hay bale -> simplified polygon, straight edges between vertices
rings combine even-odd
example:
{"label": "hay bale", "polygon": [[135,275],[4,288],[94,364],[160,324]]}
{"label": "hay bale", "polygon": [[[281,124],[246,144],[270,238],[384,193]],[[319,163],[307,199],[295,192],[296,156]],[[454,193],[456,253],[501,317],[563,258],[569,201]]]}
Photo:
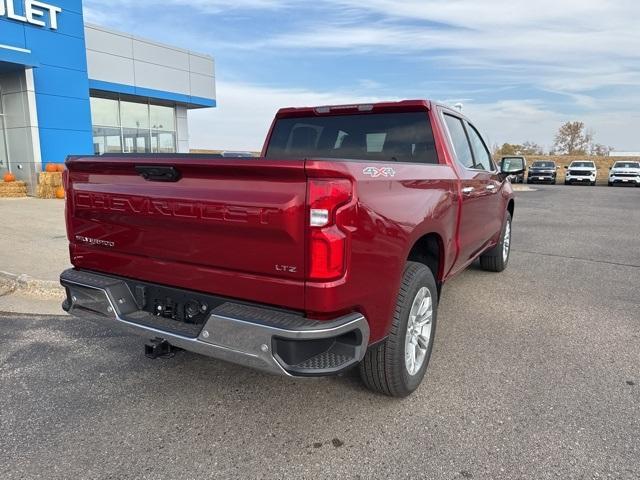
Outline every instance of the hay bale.
{"label": "hay bale", "polygon": [[40,172],[38,180],[38,184],[36,190],[36,194],[38,198],[51,199],[56,198],[56,190],[62,186],[62,172]]}
{"label": "hay bale", "polygon": [[7,198],[12,198],[27,197],[27,186],[25,182],[21,181],[15,181],[13,182],[4,182],[0,183],[0,197]]}
{"label": "hay bale", "polygon": [[62,185],[62,172],[42,172],[39,174],[38,185],[45,185],[50,186],[56,188]]}
{"label": "hay bale", "polygon": [[49,185],[44,184],[40,184],[37,186],[36,193],[37,197],[40,198],[47,199],[51,199],[55,198],[55,192],[58,187],[54,187]]}

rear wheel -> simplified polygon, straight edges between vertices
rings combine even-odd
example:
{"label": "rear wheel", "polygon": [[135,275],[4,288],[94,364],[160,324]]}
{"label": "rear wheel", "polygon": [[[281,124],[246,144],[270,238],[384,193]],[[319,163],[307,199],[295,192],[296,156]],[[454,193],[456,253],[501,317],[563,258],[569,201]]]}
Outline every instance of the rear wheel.
{"label": "rear wheel", "polygon": [[508,263],[510,253],[511,241],[511,215],[507,211],[501,234],[500,240],[496,246],[480,256],[480,263],[482,268],[487,271],[500,272],[504,270]]}
{"label": "rear wheel", "polygon": [[435,279],[431,271],[426,265],[415,262],[406,262],[401,286],[398,296],[391,329],[388,336],[384,341],[369,348],[360,366],[360,375],[364,383],[370,390],[394,397],[404,397],[413,392],[420,384],[425,374],[432,350],[436,323],[438,296]]}

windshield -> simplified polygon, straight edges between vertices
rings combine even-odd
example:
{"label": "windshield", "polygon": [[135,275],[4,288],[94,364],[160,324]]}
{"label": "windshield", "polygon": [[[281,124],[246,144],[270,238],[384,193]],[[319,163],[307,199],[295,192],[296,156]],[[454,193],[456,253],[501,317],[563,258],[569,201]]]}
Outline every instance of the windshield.
{"label": "windshield", "polygon": [[276,121],[266,154],[266,158],[277,159],[330,158],[428,163],[438,163],[434,139],[429,119],[426,112],[410,112],[408,113],[389,113],[321,116],[296,118],[283,118]]}
{"label": "windshield", "polygon": [[640,168],[640,163],[638,162],[616,162],[613,167],[614,168],[631,168],[635,169]]}
{"label": "windshield", "polygon": [[553,162],[533,162],[531,166],[533,168],[551,168],[551,169],[555,168],[555,163]]}
{"label": "windshield", "polygon": [[570,166],[572,168],[594,168],[594,163],[589,161],[579,161],[577,162],[572,162]]}

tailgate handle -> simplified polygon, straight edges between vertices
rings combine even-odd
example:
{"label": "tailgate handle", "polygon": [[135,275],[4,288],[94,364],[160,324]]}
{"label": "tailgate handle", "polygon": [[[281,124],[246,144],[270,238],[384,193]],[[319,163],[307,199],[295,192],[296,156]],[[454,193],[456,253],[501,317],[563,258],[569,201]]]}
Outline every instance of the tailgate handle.
{"label": "tailgate handle", "polygon": [[181,176],[179,171],[174,166],[135,166],[136,172],[146,180],[150,181],[171,182],[175,182],[179,180]]}

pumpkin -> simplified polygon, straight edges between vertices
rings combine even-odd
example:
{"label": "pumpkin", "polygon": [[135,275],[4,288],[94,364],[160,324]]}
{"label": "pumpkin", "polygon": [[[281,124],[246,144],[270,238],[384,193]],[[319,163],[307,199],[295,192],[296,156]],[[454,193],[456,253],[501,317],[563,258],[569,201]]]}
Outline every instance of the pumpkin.
{"label": "pumpkin", "polygon": [[60,199],[64,199],[65,197],[65,192],[63,187],[61,186],[55,190],[55,194],[56,198]]}
{"label": "pumpkin", "polygon": [[4,174],[3,178],[4,182],[14,182],[16,178],[12,173],[8,172]]}
{"label": "pumpkin", "polygon": [[48,172],[56,172],[58,171],[57,166],[58,165],[50,163],[48,164],[47,164],[45,169],[47,173]]}
{"label": "pumpkin", "polygon": [[59,172],[63,172],[65,168],[65,165],[63,164],[57,164],[57,171]]}

